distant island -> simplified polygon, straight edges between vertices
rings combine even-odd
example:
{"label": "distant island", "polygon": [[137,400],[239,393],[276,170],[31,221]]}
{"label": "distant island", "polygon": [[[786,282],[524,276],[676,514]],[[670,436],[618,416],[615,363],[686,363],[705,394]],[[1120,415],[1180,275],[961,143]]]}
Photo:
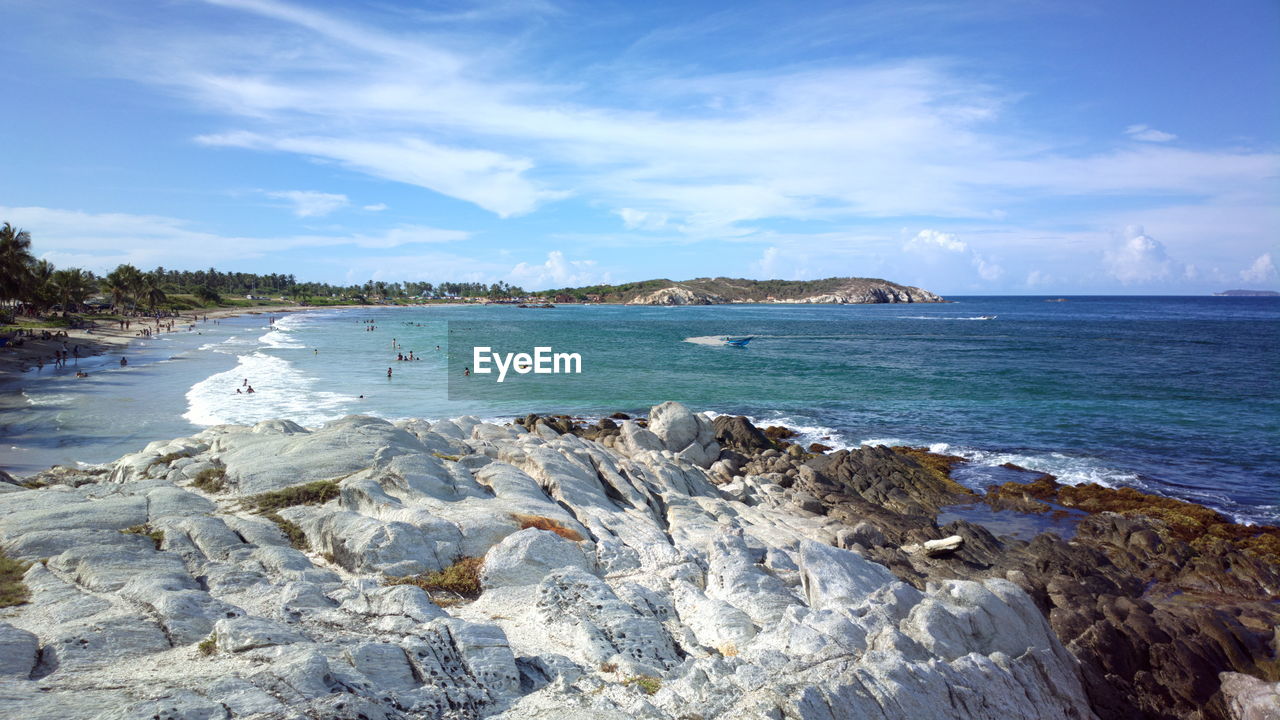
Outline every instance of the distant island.
{"label": "distant island", "polygon": [[1256,290],[1234,289],[1212,294],[1218,297],[1239,297],[1243,296],[1256,297],[1269,297],[1280,296],[1280,292],[1267,290]]}
{"label": "distant island", "polygon": [[763,280],[717,277],[677,281],[658,279],[615,285],[602,285],[546,291],[540,294],[552,297],[558,302],[589,302],[622,303],[630,305],[706,305],[740,303],[836,304],[905,303],[945,303],[943,298],[923,289],[872,278],[837,277],[805,281]]}

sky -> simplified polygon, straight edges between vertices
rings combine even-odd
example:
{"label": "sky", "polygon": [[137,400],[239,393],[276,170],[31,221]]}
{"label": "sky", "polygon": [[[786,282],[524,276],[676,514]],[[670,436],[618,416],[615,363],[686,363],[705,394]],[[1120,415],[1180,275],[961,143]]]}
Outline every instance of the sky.
{"label": "sky", "polygon": [[1120,2],[1110,0],[942,2],[564,2],[557,0],[302,2],[278,0],[0,0],[6,39],[0,46],[0,218],[29,231],[38,257],[100,272],[126,261],[141,267],[291,273],[300,279],[346,284],[382,280],[510,282],[529,289],[700,276],[803,279],[837,276],[879,277],[947,294],[1197,294],[1234,288],[1280,289],[1280,4],[1273,0]]}

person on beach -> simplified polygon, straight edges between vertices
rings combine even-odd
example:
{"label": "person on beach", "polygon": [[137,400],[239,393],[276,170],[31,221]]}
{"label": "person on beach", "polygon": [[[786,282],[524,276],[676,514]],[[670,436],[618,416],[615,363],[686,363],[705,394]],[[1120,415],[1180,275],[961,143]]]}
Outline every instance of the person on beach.
{"label": "person on beach", "polygon": [[392,368],[388,366],[386,374],[389,380],[392,376]]}

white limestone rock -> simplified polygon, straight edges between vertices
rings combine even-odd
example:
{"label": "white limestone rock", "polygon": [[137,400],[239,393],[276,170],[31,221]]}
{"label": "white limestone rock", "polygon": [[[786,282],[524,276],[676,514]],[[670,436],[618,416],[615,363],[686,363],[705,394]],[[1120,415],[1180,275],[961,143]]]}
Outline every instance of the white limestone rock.
{"label": "white limestone rock", "polygon": [[503,541],[492,547],[484,557],[481,581],[485,588],[512,586],[537,585],[552,571],[568,567],[575,567],[588,572],[592,571],[591,564],[579,543],[564,538],[553,532],[533,528],[529,528],[507,536]]}

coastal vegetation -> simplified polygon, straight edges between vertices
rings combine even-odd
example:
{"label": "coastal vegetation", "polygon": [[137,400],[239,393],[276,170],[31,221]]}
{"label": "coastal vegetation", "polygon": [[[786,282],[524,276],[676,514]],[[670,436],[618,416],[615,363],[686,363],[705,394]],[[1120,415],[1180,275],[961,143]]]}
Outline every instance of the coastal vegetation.
{"label": "coastal vegetation", "polygon": [[489,284],[477,282],[390,282],[370,280],[361,284],[345,285],[300,281],[291,273],[256,273],[226,272],[211,268],[203,270],[177,270],[160,267],[147,271],[125,263],[101,276],[81,268],[56,268],[51,262],[34,256],[31,233],[6,222],[0,226],[0,322],[21,327],[67,327],[72,314],[91,312],[103,320],[144,311],[183,312],[217,308],[250,307],[284,302],[310,306],[364,304],[394,304],[440,302],[462,299],[500,300],[527,296],[526,290],[502,281]]}
{"label": "coastal vegetation", "polygon": [[122,533],[146,536],[151,539],[156,550],[160,550],[165,536],[163,530],[153,528],[148,524],[143,524],[135,525],[121,530]]}
{"label": "coastal vegetation", "polygon": [[422,588],[439,604],[441,599],[435,596],[439,593],[446,593],[465,599],[473,599],[479,595],[482,589],[480,577],[483,566],[483,558],[475,557],[461,557],[448,567],[440,571],[404,576],[389,576],[384,579],[384,585],[412,585]]}
{"label": "coastal vegetation", "polygon": [[257,494],[244,499],[244,504],[259,513],[268,513],[292,506],[308,504],[321,504],[337,497],[340,493],[339,485],[331,480],[321,480],[280,490]]}
{"label": "coastal vegetation", "polygon": [[25,604],[29,599],[29,592],[22,580],[29,565],[9,558],[0,547],[0,608],[15,606]]}
{"label": "coastal vegetation", "polygon": [[199,472],[193,481],[192,486],[202,491],[212,494],[220,493],[226,489],[226,474],[224,469],[220,468],[208,468]]}

